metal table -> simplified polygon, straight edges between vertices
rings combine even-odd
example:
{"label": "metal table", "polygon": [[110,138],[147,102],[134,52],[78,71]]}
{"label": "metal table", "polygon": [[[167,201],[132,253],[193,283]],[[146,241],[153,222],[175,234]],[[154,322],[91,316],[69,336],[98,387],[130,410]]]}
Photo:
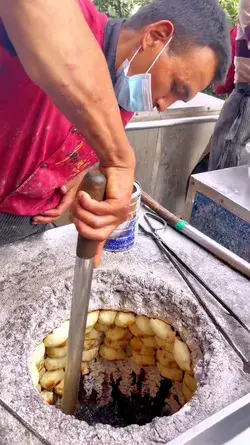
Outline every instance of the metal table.
{"label": "metal table", "polygon": [[235,167],[193,175],[191,179],[186,204],[186,209],[184,217],[194,227],[207,235],[248,262],[250,262],[250,180],[248,174],[248,165]]}

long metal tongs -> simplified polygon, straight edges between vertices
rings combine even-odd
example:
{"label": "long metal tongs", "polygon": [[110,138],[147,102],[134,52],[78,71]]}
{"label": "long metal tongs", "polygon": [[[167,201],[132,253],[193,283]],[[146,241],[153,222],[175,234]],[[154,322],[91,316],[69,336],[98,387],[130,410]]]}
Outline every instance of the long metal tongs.
{"label": "long metal tongs", "polygon": [[[250,334],[250,329],[220,297],[205,283],[203,279],[174,252],[159,235],[159,232],[165,229],[167,225],[166,221],[156,214],[149,212],[144,213],[144,218],[149,228],[148,230],[139,222],[139,228],[146,236],[150,236],[155,242],[163,254],[172,264],[181,276],[197,300],[216,327],[233,349],[243,362],[244,366],[244,370],[246,373],[250,373],[250,361],[245,356],[220,324],[207,305],[201,297],[187,276],[185,272],[187,272],[201,284],[204,288],[227,312]],[[158,223],[158,228],[154,227],[151,221],[154,221]]]}

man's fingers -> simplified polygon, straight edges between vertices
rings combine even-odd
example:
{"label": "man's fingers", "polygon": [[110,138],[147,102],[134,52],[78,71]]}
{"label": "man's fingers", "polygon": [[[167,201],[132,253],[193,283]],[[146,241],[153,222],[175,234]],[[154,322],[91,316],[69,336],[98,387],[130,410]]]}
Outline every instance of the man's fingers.
{"label": "man's fingers", "polygon": [[92,199],[86,192],[80,191],[77,196],[82,207],[86,210],[98,216],[103,216],[108,214],[111,215],[116,215],[120,214],[120,218],[122,219],[126,218],[130,208],[130,200],[125,200],[125,198],[120,200],[116,199],[111,199],[104,201],[98,202]]}
{"label": "man's fingers", "polygon": [[102,242],[106,240],[110,235],[113,231],[115,229],[116,225],[111,225],[103,227],[104,228],[94,229],[92,228],[79,219],[73,216],[72,218],[71,216],[71,220],[76,226],[77,231],[83,236],[88,239],[93,240],[100,242]]}
{"label": "man's fingers", "polygon": [[33,225],[37,225],[46,224],[52,223],[56,221],[60,218],[60,216],[56,217],[46,217],[41,216],[37,217],[36,221],[33,220],[32,223]]}
{"label": "man's fingers", "polygon": [[73,189],[75,189],[75,186],[74,181],[72,181],[68,183],[67,184],[62,186],[61,188],[60,186],[60,192],[64,195],[65,195]]}
{"label": "man's fingers", "polygon": [[61,187],[60,190],[63,195],[64,195],[69,192],[69,191],[73,189],[77,189],[83,178],[86,173],[86,171],[83,171],[73,179],[66,184]]}
{"label": "man's fingers", "polygon": [[88,194],[84,192],[80,192],[72,204],[71,210],[70,219],[76,226],[78,232],[88,239],[95,240],[101,242],[107,239],[117,226],[127,219],[128,212],[124,212],[124,208],[119,201],[120,200],[111,199],[105,202],[98,202],[90,198]]}
{"label": "man's fingers", "polygon": [[82,208],[83,207],[77,202],[72,206],[70,214],[70,220],[75,217],[75,218],[79,219],[94,229],[98,229],[107,226],[111,225],[115,225],[117,220],[115,216],[111,215],[101,216],[97,216]]}
{"label": "man's fingers", "polygon": [[68,191],[67,185],[62,186],[60,189],[60,191],[64,196]]}
{"label": "man's fingers", "polygon": [[42,215],[38,215],[33,218],[33,221],[37,221],[41,219],[43,217],[48,217],[52,218],[55,217],[59,217],[61,214],[60,210],[58,209],[60,208],[54,208],[56,209],[52,209],[43,213]]}
{"label": "man's fingers", "polygon": [[60,188],[60,190],[63,196],[61,201],[57,208],[48,210],[41,215],[37,215],[33,218],[32,222],[34,225],[51,223],[59,219],[61,216],[71,205],[76,193],[78,183],[82,180],[84,173],[82,173],[65,185]]}
{"label": "man's fingers", "polygon": [[69,208],[74,198],[74,190],[72,189],[64,196],[59,205],[57,208],[61,215]]}
{"label": "man's fingers", "polygon": [[38,215],[33,218],[33,223],[36,224],[44,224],[48,222],[52,222],[57,220],[69,207],[72,201],[74,195],[73,191],[69,191],[63,198],[61,202],[57,208],[49,210],[45,212],[41,215]]}

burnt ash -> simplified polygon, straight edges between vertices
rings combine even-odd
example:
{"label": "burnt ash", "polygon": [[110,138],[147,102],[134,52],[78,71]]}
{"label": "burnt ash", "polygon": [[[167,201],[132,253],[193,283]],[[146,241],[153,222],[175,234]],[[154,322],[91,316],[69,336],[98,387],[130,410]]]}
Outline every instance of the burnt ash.
{"label": "burnt ash", "polygon": [[166,400],[169,396],[172,386],[172,382],[166,378],[161,380],[159,389],[155,397],[153,397],[146,393],[142,394],[142,387],[146,374],[144,369],[141,369],[138,376],[135,372],[131,372],[131,380],[132,390],[130,396],[123,394],[120,389],[120,384],[123,377],[114,380],[112,374],[106,378],[103,388],[104,395],[108,385],[112,385],[112,401],[103,407],[99,405],[97,399],[98,393],[94,388],[88,398],[84,389],[84,376],[81,380],[79,395],[79,404],[76,415],[77,420],[85,421],[92,426],[99,423],[104,424],[108,424],[114,427],[125,427],[133,424],[142,425],[149,423],[156,417],[168,416],[172,414],[166,405]]}

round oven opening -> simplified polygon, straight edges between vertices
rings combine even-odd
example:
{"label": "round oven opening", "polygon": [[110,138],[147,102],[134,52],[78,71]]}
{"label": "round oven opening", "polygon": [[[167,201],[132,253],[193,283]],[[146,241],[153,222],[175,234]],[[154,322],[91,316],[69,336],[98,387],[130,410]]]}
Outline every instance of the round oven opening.
{"label": "round oven opening", "polygon": [[[130,312],[123,312],[111,310],[92,311],[88,315],[82,363],[78,405],[75,415],[77,419],[86,421],[90,426],[98,423],[109,424],[114,427],[125,427],[132,424],[143,425],[149,423],[156,417],[169,416],[179,411],[181,407],[191,399],[197,390],[197,384],[194,374],[194,367],[189,349],[180,336],[167,321],[157,318],[140,315]],[[38,345],[33,353],[32,362],[29,367],[33,383],[45,402],[60,408],[63,393],[65,368],[67,357],[67,342],[69,327],[69,321],[65,321],[62,325],[55,329]]]}

